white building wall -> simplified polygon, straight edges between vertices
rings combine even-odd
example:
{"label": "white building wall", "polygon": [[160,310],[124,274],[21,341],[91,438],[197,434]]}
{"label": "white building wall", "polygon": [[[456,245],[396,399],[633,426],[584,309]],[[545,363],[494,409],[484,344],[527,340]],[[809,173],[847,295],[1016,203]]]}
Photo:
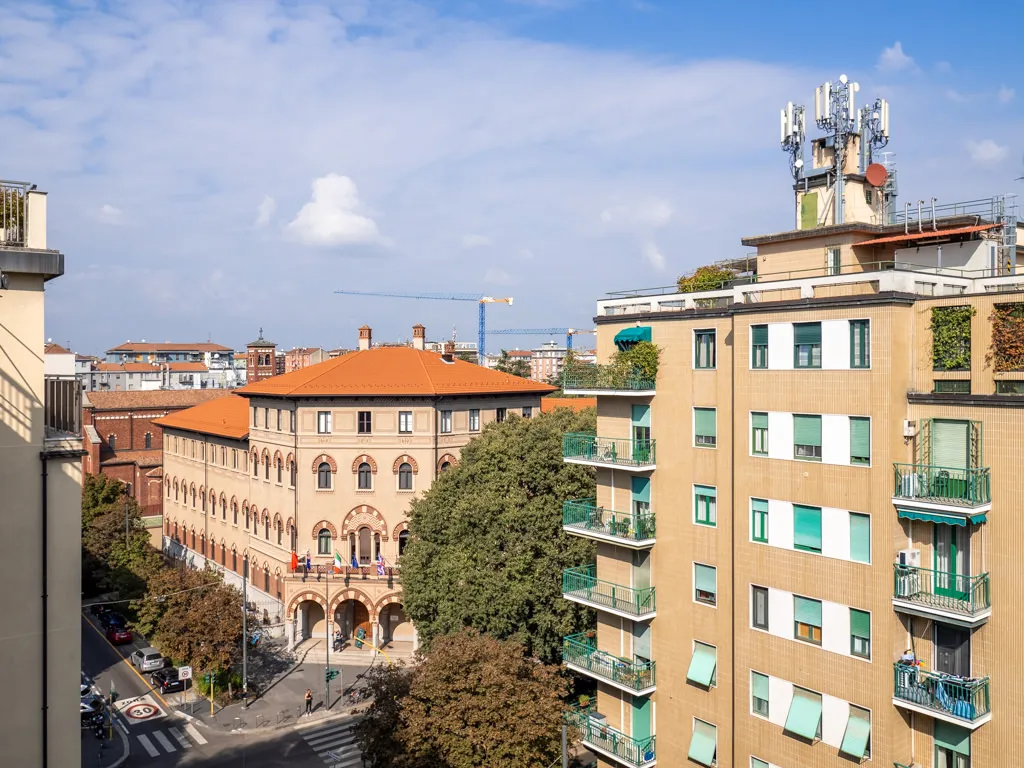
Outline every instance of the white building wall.
{"label": "white building wall", "polygon": [[850,638],[849,607],[828,601],[822,601],[822,649],[828,651],[842,655],[850,656]]}
{"label": "white building wall", "polygon": [[780,727],[784,727],[793,696],[793,685],[788,681],[775,677],[769,677],[769,721]]}
{"label": "white building wall", "polygon": [[849,703],[827,694],[822,695],[822,742],[837,748],[841,746],[849,714]]}
{"label": "white building wall", "polygon": [[821,322],[822,340],[821,352],[822,356],[822,368],[829,370],[841,370],[850,368],[850,353],[849,320],[826,320]]}
{"label": "white building wall", "polygon": [[794,610],[792,593],[786,591],[769,588],[769,633],[781,638],[792,640],[794,629]]}
{"label": "white building wall", "polygon": [[768,537],[770,545],[786,549],[793,549],[794,545],[793,503],[768,499]]}
{"label": "white building wall", "polygon": [[849,511],[842,509],[823,507],[822,512],[822,555],[845,560],[850,560],[850,542]]}
{"label": "white building wall", "polygon": [[822,462],[827,464],[850,465],[850,434],[849,417],[845,415],[829,414],[822,414]]}
{"label": "white building wall", "polygon": [[793,325],[789,323],[773,323],[768,325],[768,369],[773,370],[793,370],[794,348],[794,338]]}
{"label": "white building wall", "polygon": [[768,412],[768,452],[769,458],[793,460],[794,456],[793,449],[793,418],[791,413]]}

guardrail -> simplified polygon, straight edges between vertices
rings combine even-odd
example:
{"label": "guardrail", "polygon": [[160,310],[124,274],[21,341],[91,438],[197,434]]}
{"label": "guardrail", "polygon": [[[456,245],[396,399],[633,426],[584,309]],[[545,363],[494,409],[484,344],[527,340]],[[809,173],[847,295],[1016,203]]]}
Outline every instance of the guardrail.
{"label": "guardrail", "polygon": [[925,671],[914,665],[894,662],[894,697],[970,723],[988,714],[990,710],[989,693],[989,678],[967,679],[941,673]]}
{"label": "guardrail", "polygon": [[618,466],[641,466],[655,464],[655,439],[640,440],[625,438],[607,438],[585,433],[566,433],[563,438],[563,457],[567,459],[576,459],[596,463]]}
{"label": "guardrail", "polygon": [[585,669],[593,675],[605,680],[611,681],[636,691],[647,690],[655,685],[655,665],[653,661],[638,663],[627,660],[597,649],[584,633],[573,635],[563,638],[563,661]]}
{"label": "guardrail", "polygon": [[44,381],[44,424],[46,438],[81,437],[82,397],[82,385],[76,377],[45,376]]}
{"label": "guardrail", "polygon": [[641,376],[634,371],[613,365],[587,365],[573,367],[564,371],[562,385],[564,390],[602,390],[635,392],[650,391],[655,390],[655,383],[654,379]]}
{"label": "guardrail", "polygon": [[967,506],[976,506],[991,502],[989,467],[975,468],[951,467],[932,465],[894,463],[894,497]]}
{"label": "guardrail", "polygon": [[27,194],[33,185],[23,182],[0,180],[0,246],[25,247],[27,242],[27,216],[28,212],[27,199]]}
{"label": "guardrail", "polygon": [[563,526],[584,532],[599,533],[630,541],[639,541],[655,539],[655,513],[622,513],[596,506],[596,499],[571,500],[563,502]]}
{"label": "guardrail", "polygon": [[988,573],[973,576],[956,574],[930,569],[909,567],[894,563],[894,598],[920,604],[950,612],[972,616],[990,608],[989,577]]}
{"label": "guardrail", "polygon": [[636,616],[652,613],[656,610],[655,587],[639,588],[629,587],[597,579],[596,574],[596,565],[590,565],[566,569],[563,573],[563,594]]}
{"label": "guardrail", "polygon": [[633,766],[643,766],[655,760],[655,736],[642,739],[637,739],[627,735],[593,718],[588,710],[569,709],[565,714],[566,724],[580,734],[581,739],[585,744],[600,749]]}

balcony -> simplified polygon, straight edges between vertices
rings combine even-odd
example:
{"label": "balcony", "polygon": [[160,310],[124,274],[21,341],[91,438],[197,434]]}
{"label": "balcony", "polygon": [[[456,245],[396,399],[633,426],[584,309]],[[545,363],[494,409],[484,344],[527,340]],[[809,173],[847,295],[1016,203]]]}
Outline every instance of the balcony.
{"label": "balcony", "polygon": [[564,501],[563,506],[563,528],[567,533],[637,549],[651,547],[655,542],[655,518],[653,513],[621,513],[596,506],[596,499],[587,499]]}
{"label": "balcony", "polygon": [[901,517],[958,525],[982,523],[991,507],[989,468],[959,468],[920,464],[904,464],[894,463],[894,473],[893,504],[899,509]]}
{"label": "balcony", "polygon": [[643,377],[630,370],[624,370],[622,366],[610,365],[588,365],[586,366],[576,366],[564,372],[562,385],[565,394],[593,396],[602,395],[651,397],[655,394],[655,379]]}
{"label": "balcony", "polygon": [[895,662],[894,667],[894,689],[893,704],[898,707],[928,715],[937,719],[974,730],[990,720],[991,714],[989,707],[989,678],[967,679],[934,672],[925,671],[914,665]]}
{"label": "balcony", "polygon": [[82,389],[81,384],[76,377],[45,376],[44,381],[44,404],[43,409],[44,441],[48,450],[77,450],[81,449],[82,429],[81,423],[82,405]]}
{"label": "balcony", "polygon": [[[295,569],[289,569],[284,578],[291,580],[318,582],[330,579],[333,584],[338,584],[341,588],[361,582],[373,582],[385,584],[389,587],[401,583],[401,570],[399,565],[386,565],[382,569],[367,561],[356,567],[349,565],[336,568],[333,564],[312,563],[308,573],[301,561]],[[266,546],[256,537],[250,537],[249,546],[272,556],[280,557],[280,549],[275,550],[267,541]]]}
{"label": "balcony", "polygon": [[655,662],[633,662],[597,649],[594,644],[594,640],[587,638],[586,634],[577,634],[563,638],[563,661],[569,669],[607,683],[634,695],[647,695],[655,691]]}
{"label": "balcony", "polygon": [[655,443],[654,439],[640,440],[625,438],[605,438],[586,433],[566,433],[563,438],[563,458],[567,462],[599,467],[621,468],[627,471],[638,472],[647,472],[655,469]]}
{"label": "balcony", "polygon": [[656,764],[655,736],[642,739],[633,738],[605,724],[604,716],[591,710],[572,709],[565,712],[565,720],[570,729],[579,733],[581,741],[592,751],[617,763],[635,768],[650,768]]}
{"label": "balcony", "polygon": [[563,598],[600,610],[634,620],[643,621],[654,618],[656,614],[655,587],[634,588],[596,579],[596,564],[567,569],[563,572]]}
{"label": "balcony", "polygon": [[895,562],[893,606],[899,612],[940,620],[956,625],[973,628],[987,621],[991,613],[988,572],[975,576],[954,574],[928,569],[902,566]]}

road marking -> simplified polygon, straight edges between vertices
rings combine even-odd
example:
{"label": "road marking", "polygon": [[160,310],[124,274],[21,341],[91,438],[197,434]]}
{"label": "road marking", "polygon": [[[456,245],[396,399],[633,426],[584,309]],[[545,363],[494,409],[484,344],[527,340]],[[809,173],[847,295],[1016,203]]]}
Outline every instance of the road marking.
{"label": "road marking", "polygon": [[161,754],[159,752],[145,735],[137,735],[137,738],[151,757],[157,757]]}
{"label": "road marking", "polygon": [[177,751],[173,744],[167,739],[161,731],[157,730],[152,732],[152,734],[160,744],[169,754]]}
{"label": "road marking", "polygon": [[304,738],[310,746],[317,750],[322,749],[345,742],[350,742],[355,740],[356,736],[350,729],[345,731],[332,733],[314,737],[308,736]]}
{"label": "road marking", "polygon": [[181,732],[181,731],[174,727],[169,728],[171,733],[181,746],[184,750],[192,747],[191,743],[185,737]]}
{"label": "road marking", "polygon": [[92,622],[83,612],[82,615],[88,625],[96,632],[99,637],[113,649],[128,667],[142,682],[148,691],[152,693],[166,708],[170,709],[170,707],[162,697],[138,671],[132,663],[129,658],[122,655],[118,647],[111,643],[101,631]]}
{"label": "road marking", "polygon": [[199,744],[202,745],[208,743],[207,739],[205,739],[195,726],[191,723],[188,723],[185,727],[186,732]]}

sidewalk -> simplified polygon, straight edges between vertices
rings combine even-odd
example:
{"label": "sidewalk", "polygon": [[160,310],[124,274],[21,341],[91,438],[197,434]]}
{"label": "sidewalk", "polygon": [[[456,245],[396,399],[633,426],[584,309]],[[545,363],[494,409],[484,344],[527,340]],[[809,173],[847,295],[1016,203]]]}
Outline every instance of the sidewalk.
{"label": "sidewalk", "polygon": [[91,731],[83,731],[81,735],[81,768],[117,768],[127,761],[129,754],[129,746],[128,739],[118,726],[113,726],[113,741],[96,739]]}

